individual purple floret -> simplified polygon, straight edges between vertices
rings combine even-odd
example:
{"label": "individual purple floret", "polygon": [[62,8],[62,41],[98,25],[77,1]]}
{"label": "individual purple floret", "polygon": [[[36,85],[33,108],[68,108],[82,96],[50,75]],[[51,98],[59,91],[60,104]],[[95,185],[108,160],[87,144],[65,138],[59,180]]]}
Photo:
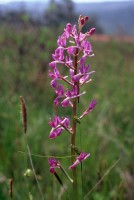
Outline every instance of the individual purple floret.
{"label": "individual purple floret", "polygon": [[55,54],[52,54],[53,59],[59,61],[65,60],[64,59],[64,48],[60,47],[59,47],[55,50]]}
{"label": "individual purple floret", "polygon": [[84,151],[82,151],[80,155],[76,158],[76,160],[69,168],[69,169],[73,169],[75,167],[81,162],[86,159],[90,156],[90,153],[84,153]]}
{"label": "individual purple floret", "polygon": [[61,118],[55,115],[54,116],[54,120],[50,119],[49,124],[52,128],[50,134],[49,138],[52,139],[60,135],[63,130],[65,129],[69,131],[70,133],[70,129],[71,130],[69,126],[70,124],[70,119],[66,117],[64,117],[60,119]]}
{"label": "individual purple floret", "polygon": [[88,40],[83,40],[81,44],[81,47],[83,51],[84,55],[84,57],[88,56],[88,54],[89,56],[92,51],[92,48],[90,42],[86,41]]}
{"label": "individual purple floret", "polygon": [[53,158],[49,158],[48,161],[48,162],[50,166],[50,172],[53,174],[55,174],[55,168],[60,168],[59,161],[57,161],[57,160]]}
{"label": "individual purple floret", "polygon": [[72,90],[70,91],[67,89],[65,93],[66,98],[61,102],[62,107],[65,107],[70,105],[73,106],[70,100],[81,96],[82,95],[86,93],[84,90],[84,92],[80,94],[79,95],[77,86],[72,87]]}
{"label": "individual purple floret", "polygon": [[97,103],[96,99],[93,99],[90,103],[88,108],[87,109],[80,117],[80,119],[84,117],[86,115],[90,113],[95,107]]}

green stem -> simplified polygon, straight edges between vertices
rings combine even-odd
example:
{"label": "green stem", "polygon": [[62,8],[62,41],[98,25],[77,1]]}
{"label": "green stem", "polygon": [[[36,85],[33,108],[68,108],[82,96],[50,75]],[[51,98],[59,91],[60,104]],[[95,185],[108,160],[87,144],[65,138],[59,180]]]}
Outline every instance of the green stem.
{"label": "green stem", "polygon": [[[76,158],[74,155],[75,155],[75,147],[74,149],[75,145],[76,131],[76,119],[75,119],[77,108],[77,98],[74,98],[73,101],[72,119],[72,128],[71,143],[71,161],[73,164]],[[77,187],[77,175],[76,168],[74,168],[72,169],[73,183],[73,195],[74,193],[73,197],[75,197],[72,199],[77,199],[78,190]],[[74,75],[78,74],[77,73],[77,66],[78,52],[78,48],[75,53],[74,62]],[[78,86],[78,83],[75,83],[76,86]]]}

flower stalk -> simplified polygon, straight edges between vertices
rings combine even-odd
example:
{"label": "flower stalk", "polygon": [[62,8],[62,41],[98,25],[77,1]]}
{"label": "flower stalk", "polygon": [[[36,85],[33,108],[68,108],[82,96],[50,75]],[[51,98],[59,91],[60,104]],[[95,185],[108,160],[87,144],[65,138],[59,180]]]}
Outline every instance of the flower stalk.
{"label": "flower stalk", "polygon": [[[78,22],[78,31],[76,25],[67,24],[62,35],[58,37],[57,43],[58,47],[52,55],[53,61],[49,63],[50,68],[49,73],[50,78],[52,78],[51,85],[56,95],[54,102],[55,107],[61,106],[62,108],[70,106],[72,110],[72,121],[69,116],[64,116],[60,117],[57,112],[52,119],[51,117],[49,123],[51,127],[49,138],[53,139],[61,135],[65,131],[69,132],[68,136],[70,136],[71,150],[71,164],[69,168],[72,172],[72,180],[69,176],[69,178],[73,185],[73,199],[78,199],[78,191],[77,186],[78,188],[77,179],[78,175],[76,170],[76,166],[89,157],[91,153],[85,153],[84,151],[80,152],[76,146],[77,124],[80,123],[80,120],[92,111],[96,105],[96,101],[97,100],[93,99],[86,110],[77,118],[77,111],[78,103],[80,103],[80,99],[87,91],[80,91],[82,86],[92,81],[91,80],[90,75],[95,72],[90,70],[90,65],[86,65],[86,57],[91,57],[95,54],[91,54],[92,50],[92,46],[88,40],[93,33],[95,32],[95,28],[90,29],[89,31],[84,34],[81,31],[83,27],[88,20],[88,16],[80,16]],[[54,159],[49,159],[50,171],[53,175],[58,172],[55,172],[55,168],[60,168],[68,178],[67,172],[64,169],[59,162]],[[62,66],[66,67],[69,72],[67,76],[60,74],[59,67],[57,66]]]}
{"label": "flower stalk", "polygon": [[[71,162],[73,163],[75,161],[76,157],[74,156],[75,154],[75,149],[73,147],[75,146],[76,130],[76,121],[75,116],[77,115],[76,111],[77,113],[77,98],[74,98],[73,101],[72,119],[72,128],[71,143]],[[72,171],[73,182],[74,198],[78,199],[77,198],[77,172],[75,167]],[[75,54],[74,67],[74,75],[78,74],[77,73],[77,65],[78,53],[78,49],[77,49]],[[78,89],[79,85],[78,84],[80,83],[76,82],[77,83],[73,84],[77,86],[78,95],[79,95],[79,91]]]}

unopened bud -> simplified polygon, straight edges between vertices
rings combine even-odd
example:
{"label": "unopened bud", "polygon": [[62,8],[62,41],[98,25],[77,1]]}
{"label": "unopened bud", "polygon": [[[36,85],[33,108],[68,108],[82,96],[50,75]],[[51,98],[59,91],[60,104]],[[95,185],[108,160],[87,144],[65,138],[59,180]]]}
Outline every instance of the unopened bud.
{"label": "unopened bud", "polygon": [[85,23],[88,21],[89,17],[87,16],[84,17]]}
{"label": "unopened bud", "polygon": [[82,27],[85,23],[85,22],[84,18],[81,18],[80,23]]}
{"label": "unopened bud", "polygon": [[89,35],[93,35],[94,34],[96,29],[95,28],[91,28],[89,32]]}
{"label": "unopened bud", "polygon": [[79,30],[80,32],[82,28],[88,20],[89,19],[88,16],[82,17],[84,16],[80,15],[78,20]]}

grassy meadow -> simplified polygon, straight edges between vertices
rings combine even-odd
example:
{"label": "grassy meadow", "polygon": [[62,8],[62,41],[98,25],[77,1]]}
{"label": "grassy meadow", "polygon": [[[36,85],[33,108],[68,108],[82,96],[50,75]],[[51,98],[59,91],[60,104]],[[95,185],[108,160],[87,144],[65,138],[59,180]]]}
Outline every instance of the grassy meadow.
{"label": "grassy meadow", "polygon": [[[64,157],[70,155],[70,140],[69,135],[65,132],[59,137],[54,140],[49,140],[49,136],[50,128],[48,124],[49,118],[54,114],[53,104],[54,94],[49,82],[48,71],[48,64],[51,60],[51,55],[56,47],[56,39],[58,35],[54,30],[50,30],[46,28],[24,27],[20,29],[7,26],[2,26],[0,29],[0,200],[9,200],[9,179],[13,179],[13,200],[25,200],[30,199],[29,191],[33,197],[33,200],[40,200],[41,198],[34,176],[24,177],[25,170],[31,166],[28,155],[24,154],[25,148],[25,140],[22,126],[20,110],[20,95],[24,97],[27,108],[27,120],[28,124],[27,139],[31,150],[33,162],[35,169],[45,200],[62,199],[71,199],[71,183],[61,174],[59,174],[66,187],[68,192],[63,192],[61,187],[53,175],[49,173],[49,168],[46,156],[51,155]],[[85,151],[91,153],[91,157],[83,162],[81,174],[81,165],[77,167],[78,171],[79,199],[83,199],[82,192],[85,199],[96,200],[130,200],[134,199],[134,141],[133,133],[134,127],[133,121],[134,115],[134,97],[133,93],[134,77],[134,43],[117,42],[113,39],[108,42],[96,42],[91,38],[94,56],[88,60],[91,65],[91,69],[97,71],[92,76],[92,82],[84,87],[88,93],[81,99],[78,110],[80,114],[83,110],[92,99],[96,98],[98,103],[95,109],[91,114],[84,118],[78,126],[77,146],[82,146]],[[59,159],[67,171],[70,164],[70,158]],[[71,115],[70,109],[66,108],[58,110],[61,115]]]}

